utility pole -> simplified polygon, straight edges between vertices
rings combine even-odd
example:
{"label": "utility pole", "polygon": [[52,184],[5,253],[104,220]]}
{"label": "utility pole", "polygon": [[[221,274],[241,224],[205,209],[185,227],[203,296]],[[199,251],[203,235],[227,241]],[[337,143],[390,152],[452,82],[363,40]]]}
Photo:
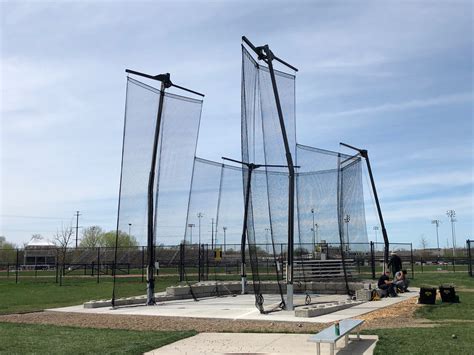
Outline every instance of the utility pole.
{"label": "utility pole", "polygon": [[76,250],[78,247],[78,233],[79,225],[78,220],[79,222],[80,211],[76,211],[76,215],[75,213],[76,219],[76,228],[75,245]]}
{"label": "utility pole", "polygon": [[198,221],[198,231],[199,247],[201,244],[201,220],[204,215],[202,214],[204,213],[199,212],[197,215],[199,223]]}
{"label": "utility pole", "polygon": [[440,220],[436,219],[431,221],[431,224],[434,224],[436,227],[437,246],[438,250],[438,261],[440,257],[440,252],[439,237],[438,228],[439,230],[439,225],[441,222]]}
{"label": "utility pole", "polygon": [[131,236],[131,229],[132,223],[128,223],[129,228],[129,232],[128,235]]}
{"label": "utility pole", "polygon": [[225,226],[223,226],[223,230],[224,246],[224,254],[226,250],[226,233],[227,227]]}
{"label": "utility pole", "polygon": [[455,220],[456,213],[455,210],[448,210],[446,214],[450,218],[452,233],[452,240],[453,258],[453,262],[454,264],[455,250],[456,246],[455,227],[456,218]]}

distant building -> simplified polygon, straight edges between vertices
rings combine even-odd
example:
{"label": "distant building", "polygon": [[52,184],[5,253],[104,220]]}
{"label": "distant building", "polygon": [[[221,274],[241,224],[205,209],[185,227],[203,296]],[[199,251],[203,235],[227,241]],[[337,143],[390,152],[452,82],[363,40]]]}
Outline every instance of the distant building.
{"label": "distant building", "polygon": [[24,267],[34,269],[41,269],[45,268],[54,267],[56,263],[57,257],[57,248],[55,244],[51,241],[41,236],[33,236],[31,240],[25,245],[24,254]]}

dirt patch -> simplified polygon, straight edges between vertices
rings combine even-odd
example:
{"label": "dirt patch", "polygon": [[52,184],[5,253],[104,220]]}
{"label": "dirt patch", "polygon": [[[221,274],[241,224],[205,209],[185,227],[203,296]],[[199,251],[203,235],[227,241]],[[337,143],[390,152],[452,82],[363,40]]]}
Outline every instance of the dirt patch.
{"label": "dirt patch", "polygon": [[73,326],[99,328],[142,330],[195,330],[199,332],[272,332],[313,333],[317,332],[327,326],[324,324],[285,322],[251,321],[243,320],[208,319],[197,318],[150,316],[120,315],[107,315],[49,312],[44,312],[23,314],[7,315],[0,316],[0,322],[30,323],[41,324],[51,324],[63,326]]}
{"label": "dirt patch", "polygon": [[[424,305],[417,304],[417,297],[413,297],[389,307],[386,307],[357,317],[358,319],[362,319],[366,321],[362,327],[364,329],[391,328],[414,327],[432,327],[438,324],[428,319],[419,318],[415,318],[415,311]],[[382,301],[374,301],[377,302],[384,302]]]}

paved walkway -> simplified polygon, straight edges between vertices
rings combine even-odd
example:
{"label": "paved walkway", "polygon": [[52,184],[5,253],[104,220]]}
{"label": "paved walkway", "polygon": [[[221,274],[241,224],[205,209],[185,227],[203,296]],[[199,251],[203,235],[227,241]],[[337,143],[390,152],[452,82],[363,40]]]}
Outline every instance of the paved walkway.
{"label": "paved walkway", "polygon": [[[195,336],[185,339],[146,353],[146,355],[176,354],[209,354],[233,354],[288,354],[295,355],[316,354],[316,344],[307,341],[311,334],[282,334],[276,333],[272,334],[230,333],[202,333]],[[356,340],[356,336],[351,336],[348,346],[342,349],[337,349],[336,354],[357,354],[372,355],[378,338],[379,337],[371,335],[362,336],[360,341]],[[321,354],[329,354],[329,344],[322,344],[321,349]],[[343,347],[344,339],[342,339],[336,344],[338,348]]]}
{"label": "paved walkway", "polygon": [[[312,318],[295,317],[294,312],[280,311],[262,315],[255,307],[255,300],[254,295],[239,295],[235,297],[228,296],[226,297],[202,299],[196,302],[191,299],[165,302],[152,306],[134,306],[119,308],[114,310],[108,307],[91,309],[85,309],[82,305],[69,307],[50,309],[50,311],[61,312],[70,312],[100,314],[140,315],[155,316],[167,316],[184,317],[207,318],[230,319],[279,321],[294,322],[327,323],[339,320],[351,318],[395,304],[417,295],[417,290],[412,288],[412,292],[402,294],[395,298],[385,298],[379,301],[367,302],[336,312]],[[316,303],[332,302],[346,300],[348,296],[342,295],[312,295],[312,301]],[[276,295],[264,295],[266,303],[278,305],[280,298]],[[295,295],[295,303],[304,303],[304,295]]]}

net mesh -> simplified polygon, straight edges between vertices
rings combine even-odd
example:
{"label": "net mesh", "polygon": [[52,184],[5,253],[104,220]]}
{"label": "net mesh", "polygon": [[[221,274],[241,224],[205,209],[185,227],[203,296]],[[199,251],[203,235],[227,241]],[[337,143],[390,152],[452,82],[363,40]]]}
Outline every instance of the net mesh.
{"label": "net mesh", "polygon": [[[321,244],[326,244],[325,255],[329,252],[328,242],[349,244],[368,241],[365,222],[360,159],[336,153],[313,148],[296,144],[295,95],[295,75],[275,70],[275,77],[290,151],[295,162],[299,166],[295,183],[295,223],[293,253],[295,260],[295,279],[302,281],[302,286],[296,289],[308,294],[306,288],[307,280],[313,277],[313,269],[308,262],[312,259],[321,258],[323,251]],[[249,52],[242,45],[242,161],[250,163],[287,165],[282,130],[280,125],[276,102],[269,69],[255,60]],[[264,242],[267,236],[263,231],[262,225],[269,226],[272,245],[280,245],[284,256],[288,251],[288,200],[289,182],[288,169],[269,167],[263,171],[264,178],[259,180],[260,172],[255,173],[251,188],[251,208],[248,219],[248,239],[254,289],[258,306],[263,312],[268,310],[261,295],[262,290],[258,259],[258,244]],[[343,269],[341,275],[347,280],[347,271],[344,264],[350,257],[349,252],[361,247],[357,244],[353,244],[352,249],[343,246],[333,255],[342,259]],[[273,279],[277,281],[279,291],[284,305],[281,268],[276,267]],[[273,253],[272,257],[277,265],[282,256]],[[344,218],[350,215],[350,224],[344,222]]]}
{"label": "net mesh", "polygon": [[[153,246],[164,244],[183,235],[187,215],[188,199],[200,121],[202,101],[176,95],[166,92],[163,97],[163,102],[157,149],[157,158],[153,188],[154,202],[153,229]],[[135,244],[147,246],[148,188],[160,96],[160,90],[131,78],[127,78],[127,87],[124,128],[119,206],[117,226],[118,234],[129,234]],[[123,286],[126,281],[136,282],[136,293],[143,292],[144,287],[141,275],[130,275],[126,278],[116,277],[115,298],[131,293],[129,285]],[[120,263],[123,256],[120,251],[122,238],[118,238],[116,263]]]}

